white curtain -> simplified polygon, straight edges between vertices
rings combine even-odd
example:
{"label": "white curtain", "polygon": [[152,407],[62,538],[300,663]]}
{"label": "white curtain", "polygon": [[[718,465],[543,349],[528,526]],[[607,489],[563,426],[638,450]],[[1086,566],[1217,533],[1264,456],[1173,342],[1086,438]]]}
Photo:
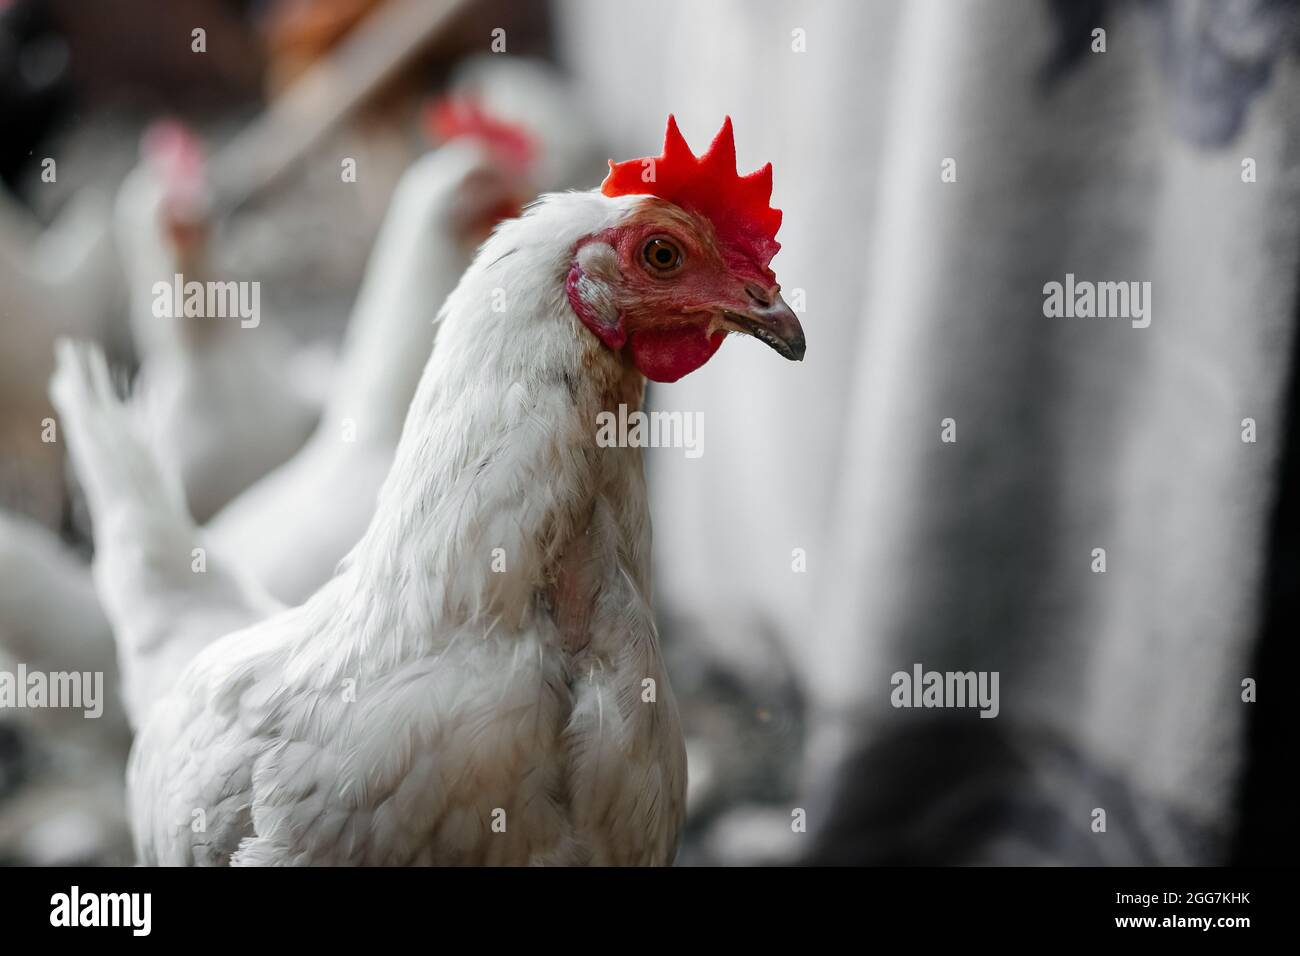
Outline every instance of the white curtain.
{"label": "white curtain", "polygon": [[[674,111],[690,143],[703,149],[726,113],[734,118],[741,171],[772,161],[783,250],[772,263],[786,291],[806,290],[807,362],[793,367],[752,341],[729,342],[706,369],[652,394],[655,407],[705,413],[705,454],[696,461],[664,449],[650,454],[660,597],[674,629],[758,681],[776,658],[790,662],[807,691],[813,719],[804,774],[812,829],[834,827],[860,810],[867,858],[903,858],[979,810],[1019,803],[1019,812],[989,812],[988,836],[956,854],[963,860],[1192,863],[1218,860],[1229,831],[1247,710],[1241,683],[1249,671],[1283,418],[1300,249],[1300,73],[1282,58],[1244,101],[1244,121],[1210,146],[1181,134],[1175,117],[1199,96],[1175,85],[1204,38],[1179,18],[1188,8],[1115,4],[1104,16],[1106,52],[1092,52],[1087,29],[1079,57],[1050,80],[1062,27],[1047,3],[988,0],[606,3],[568,0],[559,5],[563,50],[617,158],[657,153],[665,114]],[[890,706],[890,674],[919,664],[939,670],[1000,672],[999,718],[944,711],[942,718]],[[1151,322],[1045,316],[1043,286],[1070,273],[1081,280],[1151,282]],[[924,746],[955,756],[930,774],[931,790],[907,778]],[[1109,841],[1090,840],[1095,809],[1110,806]],[[886,835],[889,812],[917,823],[915,836]],[[807,573],[792,571],[793,548],[806,549]],[[882,791],[919,809],[889,811]],[[945,418],[955,420],[956,442],[940,441]],[[941,181],[941,163],[955,160],[956,182]],[[1242,442],[1245,418],[1256,422],[1257,442]]]}

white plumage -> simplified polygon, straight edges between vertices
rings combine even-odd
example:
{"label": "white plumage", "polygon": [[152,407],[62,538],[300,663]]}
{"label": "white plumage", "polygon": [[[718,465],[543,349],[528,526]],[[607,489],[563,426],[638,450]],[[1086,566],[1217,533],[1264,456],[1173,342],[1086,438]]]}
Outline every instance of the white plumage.
{"label": "white plumage", "polygon": [[[500,227],[444,307],[439,344],[422,378],[375,520],[339,575],[305,603],[218,640],[171,680],[158,665],[169,637],[160,619],[189,610],[195,598],[186,520],[155,510],[164,492],[144,453],[113,465],[131,445],[129,417],[114,402],[100,366],[63,350],[54,386],[101,539],[117,543],[97,556],[99,578],[124,655],[128,687],[140,656],[160,698],[145,712],[129,770],[132,812],[141,860],[160,863],[670,862],[675,850],[684,801],[684,748],[649,606],[649,531],[639,449],[594,449],[594,415],[613,401],[639,405],[644,379],[580,327],[561,292],[573,243],[618,221],[632,202],[583,193],[548,197],[532,214]],[[566,597],[547,603],[561,558],[568,569]],[[507,315],[490,309],[495,287],[519,304]],[[497,547],[506,558],[503,573],[491,570]],[[646,679],[655,686],[654,703],[642,702]],[[202,811],[207,831],[194,832],[194,811]]]}
{"label": "white plumage", "polygon": [[330,577],[339,561],[359,539],[373,515],[378,491],[390,467],[406,411],[432,347],[437,311],[470,261],[473,246],[467,232],[489,208],[507,199],[509,186],[495,170],[484,150],[475,143],[458,140],[419,159],[400,180],[367,266],[365,279],[351,318],[334,388],[316,431],[299,453],[230,502],[208,525],[207,536],[213,547],[283,601],[302,602]]}
{"label": "white plumage", "polygon": [[493,119],[510,124],[531,138],[536,148],[529,169],[519,171],[500,161],[486,144],[471,136],[455,139],[417,160],[399,181],[369,260],[362,288],[353,309],[332,389],[318,426],[304,447],[292,458],[237,496],[207,524],[205,538],[227,559],[236,563],[280,601],[301,603],[332,576],[339,561],[361,537],[373,515],[380,487],[391,465],[406,413],[437,334],[436,315],[469,263],[493,211],[533,196],[536,189],[560,189],[572,184],[592,155],[591,136],[570,89],[551,67],[531,59],[482,56],[463,63],[452,77],[453,96],[480,106]]}
{"label": "white plumage", "polygon": [[70,455],[82,480],[93,522],[96,551],[93,567],[95,586],[116,640],[123,699],[131,724],[137,727],[183,666],[217,636],[265,617],[281,607],[232,563],[207,554],[200,533],[185,508],[183,490],[152,447],[139,410],[118,401],[102,352],[65,341],[58,343],[56,372],[50,391],[60,415]]}

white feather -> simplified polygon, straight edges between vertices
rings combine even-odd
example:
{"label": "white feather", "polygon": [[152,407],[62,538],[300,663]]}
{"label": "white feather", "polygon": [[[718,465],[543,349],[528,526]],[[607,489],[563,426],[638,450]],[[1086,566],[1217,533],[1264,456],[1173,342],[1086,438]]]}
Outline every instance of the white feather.
{"label": "white feather", "polygon": [[[614,402],[640,403],[644,380],[582,328],[564,300],[564,281],[575,241],[616,223],[636,202],[582,193],[547,196],[523,218],[500,226],[443,307],[440,339],[419,385],[374,520],[338,575],[306,602],[208,645],[170,686],[138,736],[128,777],[140,858],[154,863],[326,864],[672,862],[684,808],[685,751],[649,605],[649,529],[639,449],[596,449],[594,415]],[[571,573],[589,602],[582,634],[561,628],[573,609],[555,607],[556,578]],[[496,289],[505,291],[507,311],[491,309]],[[506,554],[505,571],[492,571],[495,548]],[[654,702],[642,699],[645,680],[654,681]]]}
{"label": "white feather", "polygon": [[216,553],[211,554],[185,508],[178,482],[165,470],[141,430],[138,416],[118,399],[102,354],[97,347],[62,341],[56,345],[56,372],[49,386],[71,456],[82,483],[92,517],[96,551],[93,567],[96,589],[114,632],[128,717],[137,726],[181,666],[218,635],[262,617],[277,607],[239,568]]}
{"label": "white feather", "polygon": [[471,252],[459,234],[454,215],[466,184],[491,167],[481,149],[469,143],[453,143],[418,160],[399,183],[369,261],[363,285],[349,325],[334,392],[311,439],[297,455],[246,490],[217,514],[209,525],[211,540],[278,598],[292,603],[304,600],[331,576],[339,561],[360,538],[374,512],[378,490],[388,472],[406,411],[434,342],[439,307],[469,263]]}

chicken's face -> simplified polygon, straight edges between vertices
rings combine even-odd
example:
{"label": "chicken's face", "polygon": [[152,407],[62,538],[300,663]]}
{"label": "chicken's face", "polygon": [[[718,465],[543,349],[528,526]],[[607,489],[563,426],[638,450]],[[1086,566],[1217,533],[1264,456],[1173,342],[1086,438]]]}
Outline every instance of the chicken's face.
{"label": "chicken's face", "polygon": [[626,349],[632,363],[652,381],[671,382],[700,367],[716,352],[728,332],[740,332],[757,338],[789,360],[802,360],[806,348],[799,320],[778,293],[780,288],[768,263],[779,247],[774,238],[781,214],[767,206],[771,188],[771,166],[745,177],[737,176],[729,119],[708,151],[699,159],[690,152],[670,116],[664,156],[614,165],[602,189],[606,196],[643,195],[616,225],[578,243],[567,279],[568,298],[577,316],[609,349]]}
{"label": "chicken's face", "polygon": [[619,225],[579,244],[569,278],[569,296],[579,317],[610,349],[627,348],[632,362],[651,381],[673,382],[704,364],[716,352],[728,332],[740,332],[759,338],[787,359],[801,360],[806,346],[799,321],[781,297],[773,272],[723,245],[707,218],[658,199],[647,198]]}

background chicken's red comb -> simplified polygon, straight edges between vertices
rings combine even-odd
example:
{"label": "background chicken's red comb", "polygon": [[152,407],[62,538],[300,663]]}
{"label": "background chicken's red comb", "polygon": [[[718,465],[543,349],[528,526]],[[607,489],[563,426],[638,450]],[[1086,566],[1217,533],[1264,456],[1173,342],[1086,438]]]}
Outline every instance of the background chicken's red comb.
{"label": "background chicken's red comb", "polygon": [[652,195],[700,213],[710,219],[721,241],[754,260],[764,269],[781,246],[774,240],[782,219],[781,211],[770,207],[772,168],[770,163],[745,177],[737,174],[732,120],[728,116],[707,151],[699,157],[695,156],[679,130],[674,117],[669,115],[663,154],[656,158],[643,158],[618,163],[610,161],[610,171],[601,187],[603,194],[611,197],[625,195]]}
{"label": "background chicken's red comb", "polygon": [[431,138],[439,142],[447,142],[460,137],[470,137],[481,141],[501,161],[517,172],[524,172],[530,167],[536,155],[536,145],[533,137],[522,127],[490,115],[475,99],[468,97],[443,96],[427,107],[425,113],[426,131]]}
{"label": "background chicken's red comb", "polygon": [[146,130],[142,138],[141,151],[148,160],[159,163],[169,174],[179,177],[197,176],[202,174],[206,153],[201,138],[183,123],[173,119],[164,119],[153,122]]}

